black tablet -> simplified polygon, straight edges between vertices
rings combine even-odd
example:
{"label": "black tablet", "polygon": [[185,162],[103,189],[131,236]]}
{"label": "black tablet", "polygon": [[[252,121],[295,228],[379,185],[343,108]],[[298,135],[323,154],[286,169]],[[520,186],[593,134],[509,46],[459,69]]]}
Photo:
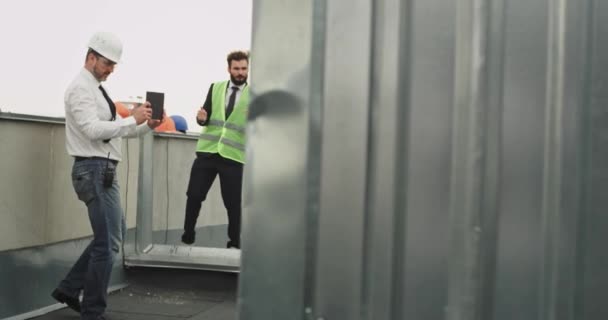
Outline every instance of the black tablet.
{"label": "black tablet", "polygon": [[152,110],[152,119],[159,120],[161,120],[163,116],[164,104],[164,93],[154,92],[146,92],[146,101],[147,101],[151,104]]}

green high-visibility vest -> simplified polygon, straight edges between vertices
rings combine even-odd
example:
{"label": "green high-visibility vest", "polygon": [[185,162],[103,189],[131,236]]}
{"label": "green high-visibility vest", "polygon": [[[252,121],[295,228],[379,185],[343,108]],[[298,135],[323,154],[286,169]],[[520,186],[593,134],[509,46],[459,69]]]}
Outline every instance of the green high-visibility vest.
{"label": "green high-visibility vest", "polygon": [[245,147],[246,139],[245,130],[249,100],[249,86],[245,86],[228,119],[225,116],[225,108],[226,104],[225,99],[229,81],[215,82],[212,91],[212,106],[211,117],[208,119],[207,126],[204,126],[198,140],[196,152],[219,153],[222,157],[242,163],[245,163]]}

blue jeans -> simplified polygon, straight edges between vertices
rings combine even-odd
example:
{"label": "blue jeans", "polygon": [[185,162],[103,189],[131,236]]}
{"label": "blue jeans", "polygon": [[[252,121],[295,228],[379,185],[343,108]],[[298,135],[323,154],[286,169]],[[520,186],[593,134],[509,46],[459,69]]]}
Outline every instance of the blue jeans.
{"label": "blue jeans", "polygon": [[104,172],[108,169],[116,171],[116,165],[104,159],[89,159],[74,163],[72,171],[72,182],[79,199],[85,203],[88,209],[88,214],[94,237],[90,243],[59,286],[60,290],[73,297],[78,297],[81,290],[83,290],[83,298],[81,306],[81,319],[94,319],[105,312],[107,293],[112,268],[116,255],[119,251],[126,227],[120,201],[119,189],[115,174],[111,187],[103,187]]}

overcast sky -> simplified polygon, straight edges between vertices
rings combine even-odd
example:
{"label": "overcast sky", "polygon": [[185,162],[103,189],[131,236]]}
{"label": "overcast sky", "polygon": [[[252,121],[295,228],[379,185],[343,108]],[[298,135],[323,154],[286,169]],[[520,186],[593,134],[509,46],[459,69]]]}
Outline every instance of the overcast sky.
{"label": "overcast sky", "polygon": [[122,61],[104,84],[113,100],[120,100],[132,96],[145,96],[146,91],[165,92],[165,105],[168,115],[180,114],[189,120],[189,131],[199,131],[193,119],[198,106],[202,105],[210,84],[215,81],[228,79],[226,56],[228,52],[237,49],[250,49],[251,33],[251,0],[175,0],[171,1],[145,0],[1,0],[0,5],[0,105],[1,111],[38,115],[60,117],[64,116],[63,94],[68,84],[83,66],[87,43],[91,35],[97,31],[108,31],[116,33],[124,43]]}

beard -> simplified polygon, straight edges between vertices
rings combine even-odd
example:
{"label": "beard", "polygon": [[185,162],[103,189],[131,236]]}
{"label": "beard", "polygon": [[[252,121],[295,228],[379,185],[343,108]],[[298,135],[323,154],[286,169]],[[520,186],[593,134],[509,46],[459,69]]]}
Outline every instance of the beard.
{"label": "beard", "polygon": [[104,81],[106,81],[109,74],[96,72],[95,71],[94,75],[97,80],[101,82]]}
{"label": "beard", "polygon": [[110,72],[105,72],[98,70],[95,66],[92,71],[92,73],[97,80],[101,82],[104,81],[106,81],[108,77],[110,74]]}
{"label": "beard", "polygon": [[247,76],[243,77],[238,79],[236,78],[232,75],[230,75],[230,80],[231,78],[232,83],[238,86],[242,85],[243,84],[247,81]]}

